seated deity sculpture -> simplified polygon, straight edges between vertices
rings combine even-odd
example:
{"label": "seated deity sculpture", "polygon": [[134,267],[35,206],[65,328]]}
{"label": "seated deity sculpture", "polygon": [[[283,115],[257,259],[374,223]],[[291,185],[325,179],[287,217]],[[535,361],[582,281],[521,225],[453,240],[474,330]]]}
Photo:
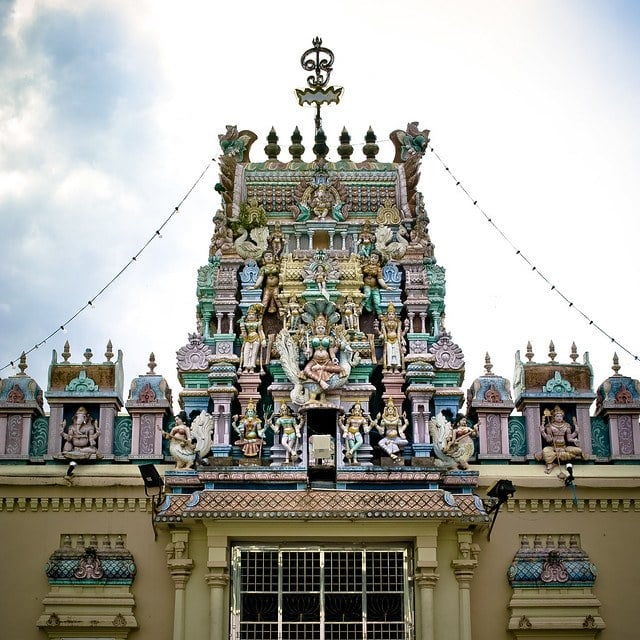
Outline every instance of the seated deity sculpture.
{"label": "seated deity sculpture", "polygon": [[62,422],[60,433],[64,441],[62,453],[65,457],[73,459],[88,459],[92,457],[101,457],[98,451],[97,443],[100,432],[97,421],[92,419],[85,407],[79,407],[73,417],[71,425],[67,428],[66,421]]}
{"label": "seated deity sculpture", "polygon": [[[304,404],[312,400],[321,403],[325,402],[327,391],[343,386],[347,382],[351,369],[352,350],[343,326],[338,323],[340,317],[332,302],[322,299],[306,303],[302,318],[305,325],[295,336],[285,329],[276,335],[275,347],[279,354],[281,364],[288,378],[294,385],[290,396],[295,404]],[[300,365],[303,356],[305,360],[301,370]]]}
{"label": "seated deity sculpture", "polygon": [[575,419],[573,427],[564,420],[564,412],[557,404],[552,411],[547,409],[544,413],[544,420],[540,427],[540,431],[543,439],[548,445],[543,448],[541,452],[536,454],[536,459],[545,463],[545,473],[549,473],[555,465],[580,458],[587,459],[587,457],[578,445],[578,434]]}

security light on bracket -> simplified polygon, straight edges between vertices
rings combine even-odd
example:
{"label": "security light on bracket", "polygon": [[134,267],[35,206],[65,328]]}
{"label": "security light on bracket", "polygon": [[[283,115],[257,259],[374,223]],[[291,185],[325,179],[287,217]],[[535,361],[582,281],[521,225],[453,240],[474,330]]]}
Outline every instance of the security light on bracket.
{"label": "security light on bracket", "polygon": [[487,491],[487,497],[497,500],[497,502],[491,504],[487,510],[488,515],[492,513],[494,514],[487,536],[487,540],[490,540],[491,533],[501,506],[507,502],[509,498],[515,494],[516,488],[510,480],[506,479],[500,479],[493,484]]}
{"label": "security light on bracket", "polygon": [[156,511],[158,510],[164,498],[164,483],[155,465],[151,464],[142,464],[138,467],[144,483],[145,495],[152,498],[153,508],[151,511],[151,521],[154,534],[154,539],[157,539],[157,532],[154,519]]}

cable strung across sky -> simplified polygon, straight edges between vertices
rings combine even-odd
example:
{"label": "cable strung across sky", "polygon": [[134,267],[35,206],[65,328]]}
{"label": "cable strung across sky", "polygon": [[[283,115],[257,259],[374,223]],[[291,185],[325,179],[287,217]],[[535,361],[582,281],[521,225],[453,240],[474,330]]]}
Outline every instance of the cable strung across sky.
{"label": "cable strung across sky", "polygon": [[[640,360],[639,357],[612,336],[578,307],[546,276],[533,263],[495,223],[491,217],[479,206],[477,201],[457,178],[430,143],[426,146],[454,181],[456,186],[461,190],[492,227],[525,263],[545,282],[549,285],[550,291],[555,293],[560,297],[602,335],[629,355],[636,361]],[[162,237],[161,232],[195,189],[216,159],[214,157],[207,165],[199,176],[177,205],[140,249],[118,273],[113,276],[89,301],[81,307],[69,318],[48,335],[29,349],[21,352],[26,355],[37,349],[58,333],[65,331],[67,326],[88,308],[92,308],[96,299],[115,283],[122,274],[135,262],[154,239]],[[11,361],[0,368],[0,372],[9,367],[14,367],[19,355]],[[386,142],[386,140],[379,140],[379,142]]]}

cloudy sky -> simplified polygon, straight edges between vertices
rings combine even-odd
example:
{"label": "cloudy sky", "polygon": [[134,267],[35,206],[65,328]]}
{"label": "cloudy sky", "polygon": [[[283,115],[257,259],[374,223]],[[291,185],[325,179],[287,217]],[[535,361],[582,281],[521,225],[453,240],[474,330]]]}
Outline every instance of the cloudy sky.
{"label": "cloudy sky", "polygon": [[[313,111],[298,107],[293,90],[306,82],[299,58],[317,34],[336,55],[332,82],[345,88],[342,104],[324,110],[323,124],[335,159],[336,140],[345,125],[357,144],[371,125],[380,140],[380,160],[392,160],[388,133],[415,120],[430,130],[433,147],[501,232],[488,223],[431,153],[423,162],[420,188],[425,197],[438,262],[447,268],[447,328],[466,354],[466,388],[483,370],[485,351],[490,354],[496,373],[512,378],[515,352],[531,340],[537,361],[546,361],[550,339],[554,341],[559,360],[567,362],[573,340],[580,354],[589,351],[597,385],[610,374],[612,354],[617,350],[624,373],[640,379],[640,364],[575,311],[576,306],[634,355],[640,354],[637,326],[639,270],[636,247],[640,236],[640,5],[634,2],[575,0],[434,2],[326,1],[308,6],[298,2],[239,2],[233,3],[148,1],[0,0],[0,239],[0,378],[14,373],[8,363],[43,340],[93,298],[144,245],[219,151],[217,136],[229,123],[257,132],[252,159],[261,160],[268,130],[274,125],[285,150],[294,127],[299,126],[308,150],[312,147]],[[218,196],[213,189],[218,174],[214,163],[178,213],[126,272],[73,321],[28,356],[29,372],[45,388],[52,349],[60,353],[66,339],[71,343],[72,361],[79,362],[87,346],[101,362],[107,340],[124,352],[126,381],[145,371],[151,350],[177,396],[175,353],[195,328],[196,269],[206,262]],[[502,237],[501,233],[574,304],[574,309],[544,282]]]}

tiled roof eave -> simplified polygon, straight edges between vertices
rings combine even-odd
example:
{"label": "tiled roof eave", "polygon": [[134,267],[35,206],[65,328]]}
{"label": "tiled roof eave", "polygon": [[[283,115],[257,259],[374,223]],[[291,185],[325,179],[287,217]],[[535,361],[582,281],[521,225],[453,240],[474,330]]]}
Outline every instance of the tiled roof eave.
{"label": "tiled roof eave", "polygon": [[489,519],[480,500],[472,495],[453,495],[441,490],[423,490],[396,492],[366,491],[215,491],[204,490],[190,495],[181,494],[169,495],[156,515],[157,522],[174,522],[195,519],[210,519],[266,521],[361,520],[365,521],[380,520],[453,520],[472,523],[486,523]]}

